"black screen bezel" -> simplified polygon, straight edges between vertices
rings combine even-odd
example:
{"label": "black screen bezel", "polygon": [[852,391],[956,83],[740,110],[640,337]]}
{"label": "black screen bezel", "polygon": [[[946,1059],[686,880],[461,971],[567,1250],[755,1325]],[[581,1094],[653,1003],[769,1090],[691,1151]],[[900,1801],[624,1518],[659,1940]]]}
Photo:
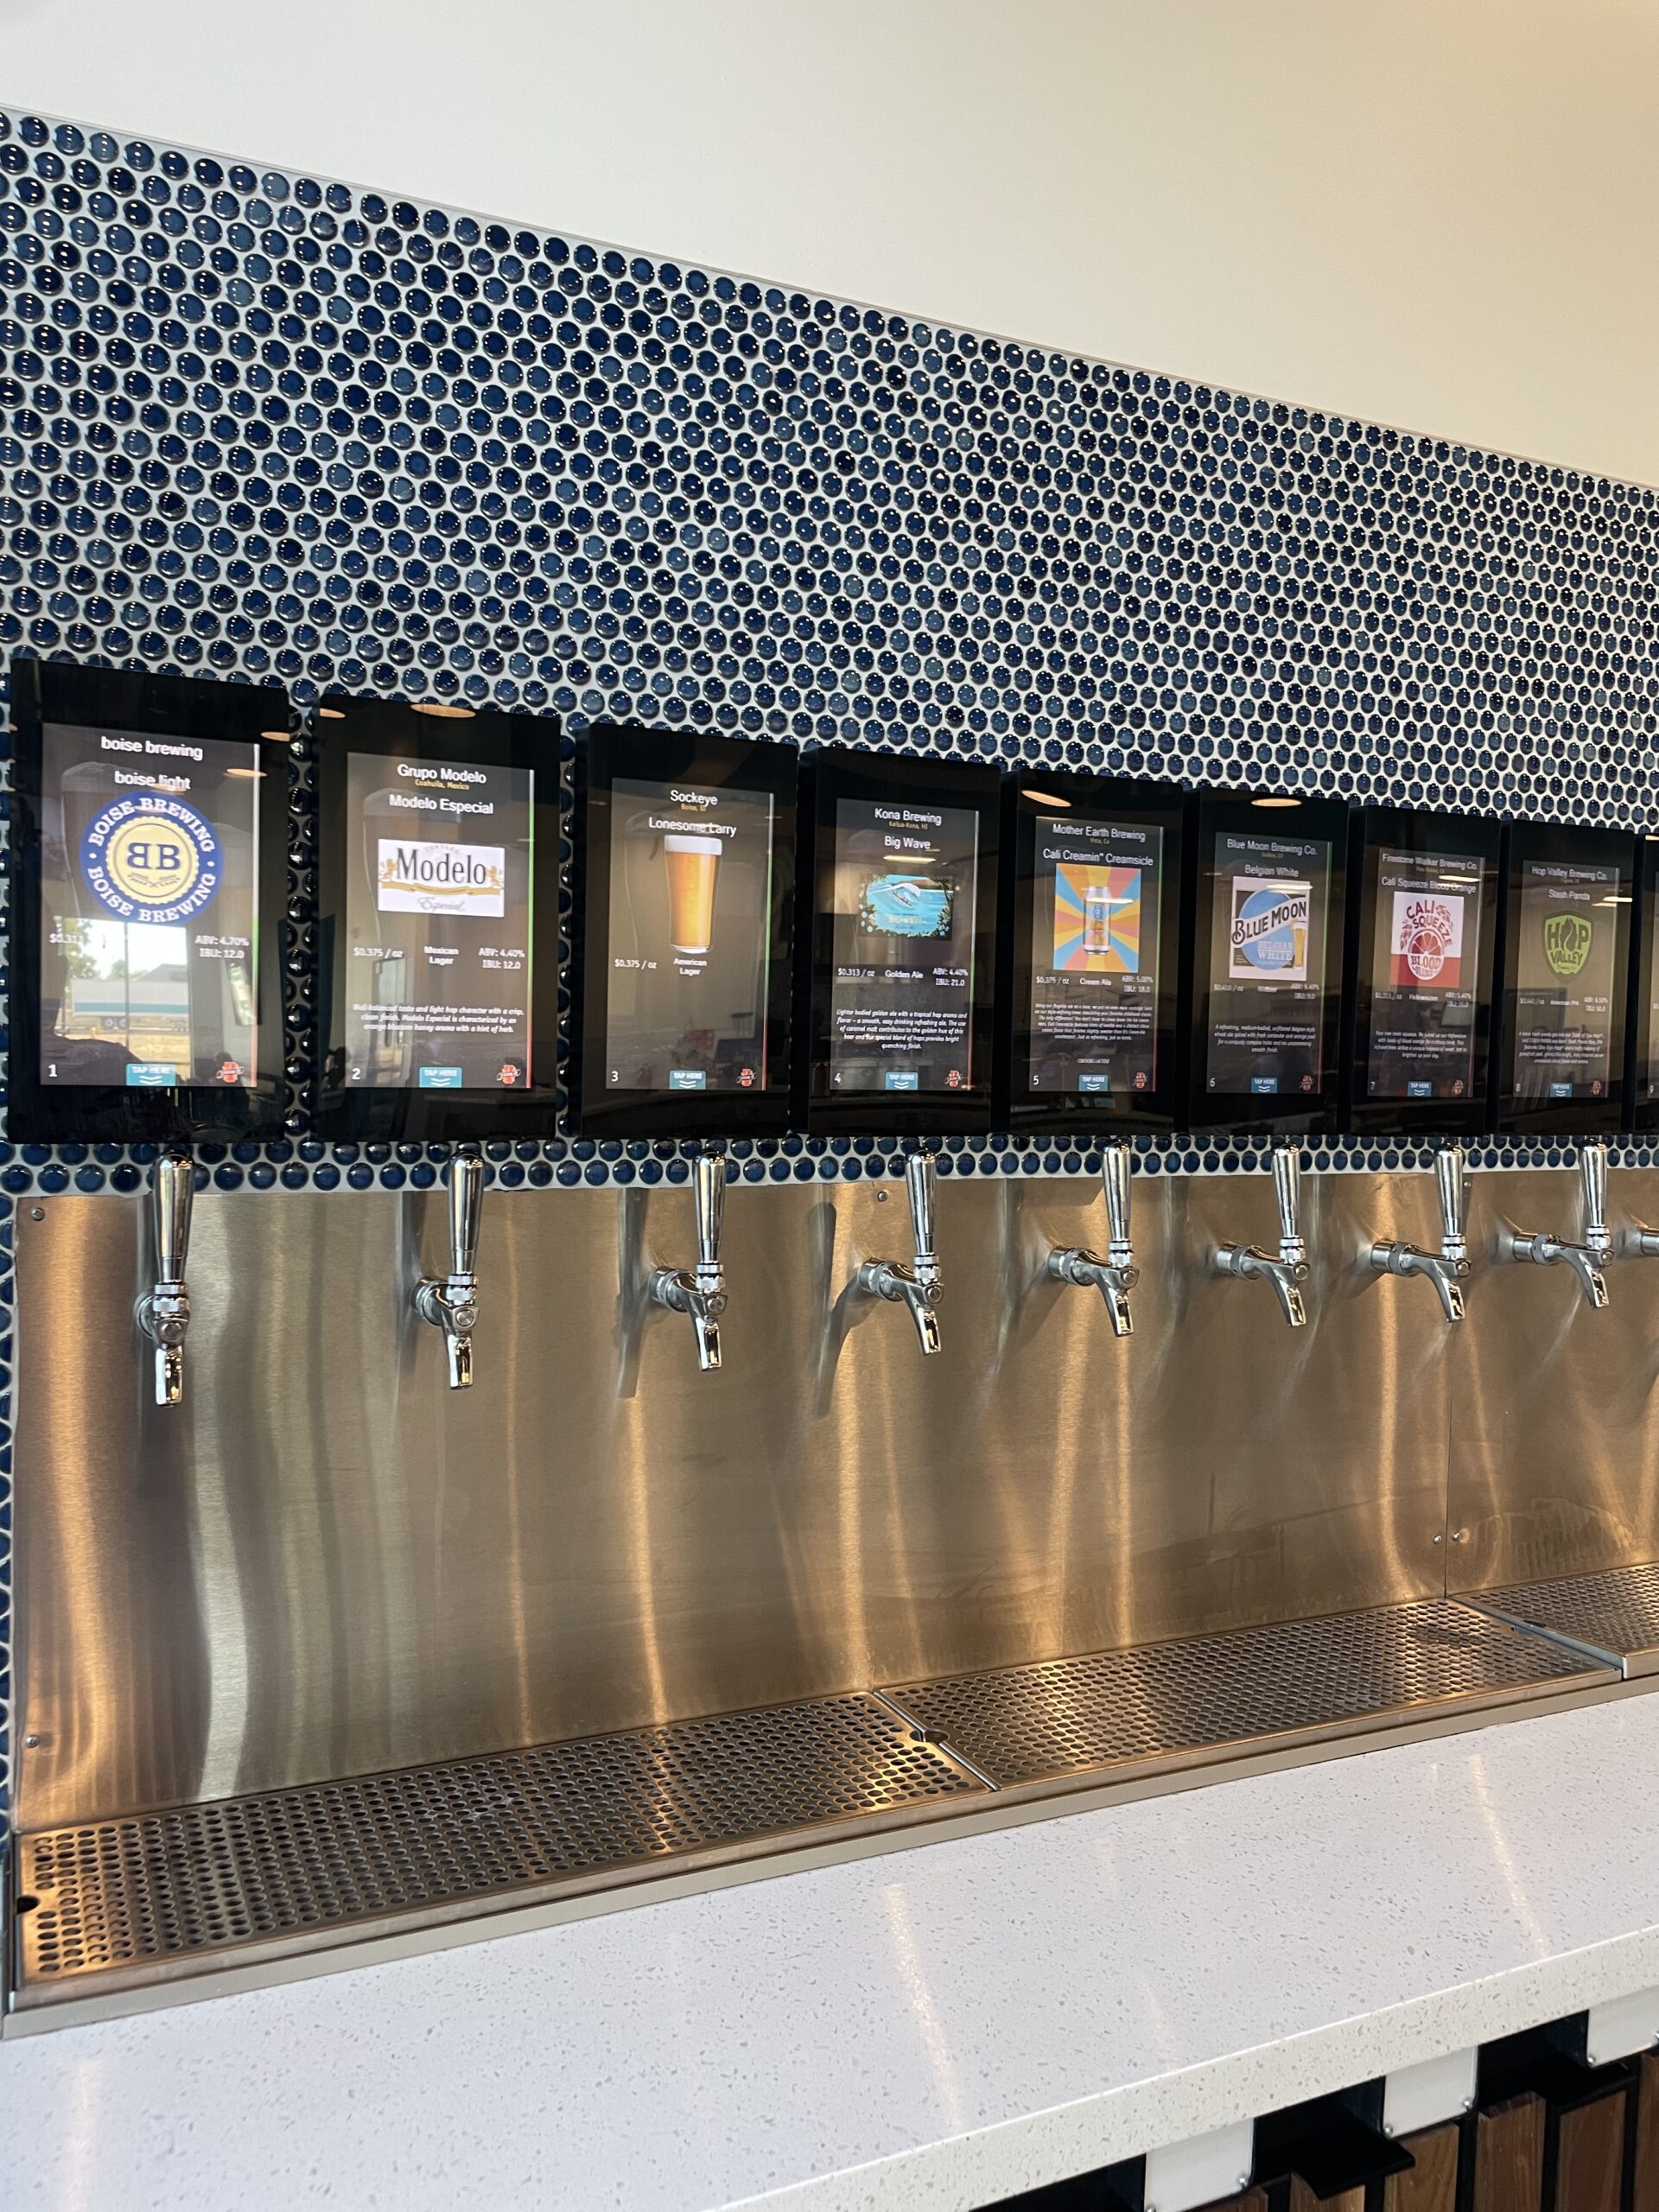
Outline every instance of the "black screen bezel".
{"label": "black screen bezel", "polygon": [[1642,1095],[1643,1070],[1659,1054],[1659,1025],[1652,1021],[1652,1001],[1656,982],[1652,942],[1653,923],[1659,910],[1659,834],[1649,833],[1638,836],[1636,886],[1632,907],[1635,931],[1630,969],[1633,984],[1627,1012],[1626,1101],[1624,1127],[1642,1131],[1659,1128],[1659,1096],[1645,1101]]}
{"label": "black screen bezel", "polygon": [[[1190,953],[1181,930],[1187,797],[1177,785],[1046,771],[1009,777],[1005,785],[997,994],[998,1020],[994,1124],[1014,1134],[1091,1135],[1171,1132],[1180,1112],[1180,1014]],[[1054,1093],[1033,1101],[1027,1087],[1031,1059],[1030,1008],[1035,921],[1035,843],[1039,823],[1062,822],[1070,808],[1091,817],[1115,818],[1162,830],[1164,839],[1158,918],[1160,964],[1155,1015],[1157,1082],[1147,1092],[1116,1094]],[[1033,792],[1049,792],[1069,802],[1067,810],[1044,807]]]}
{"label": "black screen bezel", "polygon": [[[1597,1135],[1617,1131],[1621,1125],[1629,1082],[1629,1036],[1626,1019],[1637,852],[1636,833],[1570,824],[1512,822],[1506,825],[1503,844],[1500,988],[1497,995],[1492,1049],[1491,1127],[1505,1135]],[[1615,942],[1611,1029],[1609,1095],[1605,1100],[1556,1101],[1528,1106],[1520,1105],[1508,1082],[1509,1050],[1515,1027],[1519,933],[1516,923],[1522,867],[1538,859],[1599,867],[1618,865],[1624,899],[1623,926],[1626,931],[1623,951]]]}
{"label": "black screen bezel", "polygon": [[[559,1084],[559,722],[554,718],[482,711],[464,718],[424,715],[407,701],[329,694],[318,709],[319,865],[318,948],[320,1069],[316,1134],[327,1141],[442,1142],[497,1139],[540,1140],[555,1135]],[[338,1080],[345,1047],[335,1029],[335,1009],[345,1003],[345,912],[348,860],[347,757],[352,753],[455,760],[533,771],[536,776],[531,1015],[534,1033],[546,1042],[531,1061],[547,1071],[523,1092],[352,1089]]]}
{"label": "black screen bezel", "polygon": [[[1490,1126],[1494,988],[1498,950],[1503,824],[1494,817],[1388,808],[1356,810],[1351,822],[1342,1127],[1356,1135],[1478,1135]],[[1379,855],[1385,848],[1429,856],[1472,855],[1482,867],[1475,980],[1476,1000],[1472,1082],[1465,1101],[1371,1099],[1367,1094],[1374,985],[1369,954],[1375,940]]]}
{"label": "black screen bezel", "polygon": [[[1191,891],[1186,909],[1191,961],[1185,1074],[1186,1125],[1190,1129],[1257,1134],[1322,1134],[1337,1130],[1341,1091],[1349,805],[1342,800],[1264,790],[1243,793],[1200,792],[1192,801],[1189,824]],[[1332,851],[1325,985],[1321,1028],[1322,1088],[1308,1094],[1224,1097],[1208,1093],[1205,1086],[1214,891],[1214,870],[1205,865],[1205,851],[1217,834],[1249,830],[1268,836],[1279,829],[1327,842]]]}
{"label": "black screen bezel", "polygon": [[[580,986],[571,1025],[569,1111],[582,1135],[670,1140],[781,1136],[789,1130],[793,1061],[791,1032],[799,752],[794,745],[703,733],[597,722],[577,741],[573,874],[572,975]],[[767,1027],[767,1083],[759,1090],[734,1093],[606,1089],[596,1078],[605,1065],[609,1010],[607,925],[610,903],[611,804],[617,777],[666,782],[682,779],[770,791],[775,804]]]}
{"label": "black screen bezel", "polygon": [[[1001,846],[1002,772],[989,765],[830,747],[804,756],[801,806],[798,976],[795,1101],[795,1124],[816,1135],[918,1135],[987,1133],[991,1129],[995,1081],[996,923]],[[919,802],[973,810],[980,818],[974,926],[975,980],[969,1013],[974,1082],[959,1092],[836,1094],[829,1084],[834,920],[820,893],[834,874],[836,807],[842,799],[874,803],[907,795]]]}
{"label": "black screen bezel", "polygon": [[[266,735],[289,723],[289,698],[282,689],[85,666],[69,663],[16,658],[10,667],[13,761],[10,913],[12,990],[6,1133],[12,1142],[172,1143],[274,1141],[283,1137],[287,1093],[282,983],[282,940],[286,917],[289,752],[288,739]],[[40,1078],[43,734],[46,723],[252,745],[268,785],[256,856],[256,896],[260,941],[254,977],[261,1076],[252,1087],[189,1084],[155,1089],[44,1084]]]}

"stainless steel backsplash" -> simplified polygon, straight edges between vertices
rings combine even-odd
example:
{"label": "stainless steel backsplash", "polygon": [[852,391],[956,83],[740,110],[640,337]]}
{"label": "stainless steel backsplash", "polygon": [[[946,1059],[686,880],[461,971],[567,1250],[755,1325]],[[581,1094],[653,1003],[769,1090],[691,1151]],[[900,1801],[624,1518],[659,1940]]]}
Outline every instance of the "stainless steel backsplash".
{"label": "stainless steel backsplash", "polygon": [[[644,1302],[646,1266],[690,1256],[691,1200],[683,1189],[490,1194],[485,1207],[475,1388],[448,1391],[441,1344],[409,1305],[416,1275],[444,1265],[442,1194],[202,1194],[194,1213],[186,1404],[158,1411],[131,1306],[145,1279],[147,1214],[136,1199],[50,1198],[18,1207],[16,1533],[18,1824],[34,1827],[739,1707],[1589,1569],[1659,1554],[1659,1471],[1649,1409],[1659,1360],[1659,1261],[1616,1263],[1609,1311],[1590,1313],[1567,1268],[1492,1264],[1500,1227],[1576,1229],[1577,1178],[1534,1171],[1473,1179],[1469,1319],[1448,1328],[1428,1283],[1379,1278],[1364,1263],[1373,1237],[1439,1238],[1433,1177],[1340,1174],[1304,1181],[1311,1325],[1288,1330],[1268,1287],[1207,1272],[1218,1243],[1273,1240],[1273,1192],[1265,1176],[1135,1179],[1135,1334],[1115,1340],[1098,1296],[1046,1278],[1049,1245],[1107,1241],[1099,1188],[1082,1179],[942,1183],[943,1352],[925,1361],[903,1310],[847,1294],[860,1260],[908,1255],[903,1191],[863,1185],[731,1189],[723,1370],[699,1374],[688,1320]],[[1659,1218],[1659,1172],[1614,1174],[1612,1216]]]}

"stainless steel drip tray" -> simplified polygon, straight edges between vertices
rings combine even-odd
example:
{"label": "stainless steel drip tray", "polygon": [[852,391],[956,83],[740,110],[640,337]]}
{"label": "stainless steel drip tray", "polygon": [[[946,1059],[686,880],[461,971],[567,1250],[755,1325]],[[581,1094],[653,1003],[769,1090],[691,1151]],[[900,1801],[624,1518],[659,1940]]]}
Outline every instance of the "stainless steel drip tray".
{"label": "stainless steel drip tray", "polygon": [[208,1986],[213,1974],[258,1980],[309,1956],[318,1966],[440,1937],[431,1931],[491,1916],[572,1910],[584,1897],[866,1838],[875,1849],[901,1827],[987,1813],[1091,1785],[1105,1789],[1364,1732],[1411,1726],[1618,1683],[1616,1671],[1456,1602],[1438,1601],[1274,1626],[703,1719],[25,1834],[16,1840],[11,2000],[15,2029],[135,2007]]}
{"label": "stainless steel drip tray", "polygon": [[1581,1689],[1618,1679],[1603,1662],[1504,1625],[1452,1600],[1436,1600],[1283,1624],[893,1688],[882,1694],[926,1736],[953,1751],[1001,1790],[1047,1787],[1228,1758]]}
{"label": "stainless steel drip tray", "polygon": [[1617,1668],[1627,1679],[1659,1673],[1659,1563],[1647,1563],[1573,1577],[1548,1580],[1471,1593],[1466,1601],[1501,1619],[1558,1639],[1590,1656]]}
{"label": "stainless steel drip tray", "polygon": [[983,1786],[869,1697],[849,1694],[24,1834],[17,1842],[15,2007],[21,2011],[169,1982],[385,1931],[402,1933],[681,1868],[800,1843],[853,1821],[880,1827],[947,1801],[983,1796]]}

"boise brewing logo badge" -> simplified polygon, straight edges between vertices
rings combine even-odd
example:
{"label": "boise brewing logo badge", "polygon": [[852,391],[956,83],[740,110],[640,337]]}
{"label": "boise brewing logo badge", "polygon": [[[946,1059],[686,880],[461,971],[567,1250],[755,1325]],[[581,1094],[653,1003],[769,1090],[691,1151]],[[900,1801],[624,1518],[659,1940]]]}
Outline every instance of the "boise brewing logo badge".
{"label": "boise brewing logo badge", "polygon": [[1565,977],[1575,976],[1583,969],[1590,951],[1593,932],[1590,918],[1570,912],[1549,914],[1543,923],[1544,950],[1548,965],[1555,974]]}
{"label": "boise brewing logo badge", "polygon": [[1304,881],[1236,879],[1231,886],[1233,911],[1230,942],[1230,977],[1249,980],[1266,974],[1284,981],[1306,980],[1308,926],[1311,906],[1311,884]]}
{"label": "boise brewing logo badge", "polygon": [[178,798],[160,791],[123,797],[101,808],[86,830],[81,842],[81,865],[87,885],[100,904],[124,922],[154,925],[179,924],[200,913],[214,899],[221,880],[222,851],[213,827],[196,810]]}

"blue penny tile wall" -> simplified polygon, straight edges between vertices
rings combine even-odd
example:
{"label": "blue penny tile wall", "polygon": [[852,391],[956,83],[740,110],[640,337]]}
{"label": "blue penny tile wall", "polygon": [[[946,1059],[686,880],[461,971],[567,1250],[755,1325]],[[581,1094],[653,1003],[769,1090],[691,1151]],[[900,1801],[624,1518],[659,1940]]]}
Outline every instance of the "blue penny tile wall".
{"label": "blue penny tile wall", "polygon": [[[894,313],[56,119],[0,111],[0,651],[284,684],[296,705],[288,953],[289,1141],[200,1152],[203,1185],[276,1191],[430,1185],[439,1159],[419,1147],[320,1147],[303,1135],[313,1011],[303,973],[314,925],[315,802],[308,709],[330,687],[558,715],[572,734],[599,716],[868,746],[1639,827],[1655,819],[1654,491]],[[684,1179],[675,1147],[557,1141],[490,1148],[492,1182],[505,1190]],[[0,1147],[0,1292],[9,1317],[12,1207],[37,1192],[140,1189],[144,1148]],[[893,1144],[795,1140],[734,1147],[733,1176],[756,1184],[898,1173]],[[995,1138],[947,1145],[947,1175],[1093,1173],[1098,1155],[1056,1142]],[[1261,1146],[1179,1140],[1140,1148],[1141,1172],[1240,1172],[1265,1164]],[[1304,1151],[1317,1169],[1422,1166],[1412,1150],[1332,1141]],[[1476,1165],[1554,1163],[1559,1147],[1477,1150]]]}

